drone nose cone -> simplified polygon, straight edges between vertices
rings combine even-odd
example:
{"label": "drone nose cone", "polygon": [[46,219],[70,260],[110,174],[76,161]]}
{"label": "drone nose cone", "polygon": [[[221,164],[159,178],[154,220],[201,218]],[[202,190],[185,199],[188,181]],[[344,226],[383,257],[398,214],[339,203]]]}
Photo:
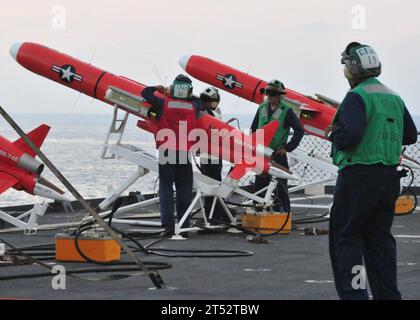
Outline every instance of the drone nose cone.
{"label": "drone nose cone", "polygon": [[12,45],[9,50],[10,53],[12,57],[16,60],[17,60],[17,56],[21,46],[22,46],[23,42],[17,42],[13,44]]}
{"label": "drone nose cone", "polygon": [[189,61],[191,57],[191,55],[184,55],[179,61],[179,65],[180,65],[182,69],[186,71],[187,66]]}

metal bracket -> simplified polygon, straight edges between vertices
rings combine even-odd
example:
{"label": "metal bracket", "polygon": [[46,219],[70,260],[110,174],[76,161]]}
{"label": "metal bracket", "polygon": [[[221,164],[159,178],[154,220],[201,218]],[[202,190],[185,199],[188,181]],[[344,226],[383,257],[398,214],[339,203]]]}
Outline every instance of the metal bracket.
{"label": "metal bracket", "polygon": [[108,145],[107,147],[110,153],[115,157],[122,158],[132,163],[137,165],[137,171],[125,181],[121,185],[116,188],[112,188],[111,191],[105,200],[100,203],[99,207],[102,209],[109,207],[117,198],[139,179],[151,171],[158,172],[158,165],[156,157],[150,154],[143,150],[129,145],[115,144],[113,145]]}
{"label": "metal bracket", "polygon": [[104,142],[101,157],[101,159],[115,159],[115,154],[113,153],[108,154],[110,143],[110,139],[116,137],[116,141],[115,144],[118,145],[120,144],[124,133],[128,118],[129,114],[127,111],[122,119],[118,118],[118,111],[119,109],[117,105],[114,105],[114,110],[113,117],[111,125]]}
{"label": "metal bracket", "polygon": [[[0,210],[0,219],[1,219],[17,227],[18,228],[23,230],[25,235],[31,235],[36,234],[38,225],[38,218],[44,215],[48,207],[48,203],[44,202],[40,203],[36,203],[32,209],[16,217],[13,216],[5,212]],[[27,223],[23,220],[29,216]]]}

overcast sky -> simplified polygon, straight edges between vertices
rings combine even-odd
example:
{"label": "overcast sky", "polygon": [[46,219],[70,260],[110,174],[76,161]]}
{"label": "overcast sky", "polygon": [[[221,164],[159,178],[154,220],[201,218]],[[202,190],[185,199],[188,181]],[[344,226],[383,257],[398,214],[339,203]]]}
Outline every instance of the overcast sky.
{"label": "overcast sky", "polygon": [[[413,0],[396,1],[384,0],[357,1],[317,0],[308,1],[296,0],[291,1],[275,0],[256,1],[252,0],[164,0],[156,1],[132,0],[76,0],[66,1],[0,0],[0,69],[1,75],[0,102],[8,111],[18,113],[112,113],[109,106],[85,96],[78,97],[78,93],[27,71],[12,59],[8,51],[11,44],[18,41],[36,42],[69,54],[77,58],[88,61],[93,57],[92,64],[111,72],[129,77],[147,84],[158,84],[167,77],[167,82],[182,71],[178,64],[179,58],[186,54],[199,54],[224,63],[265,80],[280,79],[290,88],[306,94],[321,93],[341,101],[348,89],[340,63],[340,54],[349,42],[357,41],[373,45],[383,62],[383,74],[381,80],[400,94],[413,114],[420,114],[419,65],[420,49],[420,3]],[[224,113],[254,113],[257,106],[223,92],[221,105]],[[65,26],[63,30],[58,17],[65,9]],[[206,86],[195,80],[195,94]],[[367,13],[364,26],[363,9]]]}

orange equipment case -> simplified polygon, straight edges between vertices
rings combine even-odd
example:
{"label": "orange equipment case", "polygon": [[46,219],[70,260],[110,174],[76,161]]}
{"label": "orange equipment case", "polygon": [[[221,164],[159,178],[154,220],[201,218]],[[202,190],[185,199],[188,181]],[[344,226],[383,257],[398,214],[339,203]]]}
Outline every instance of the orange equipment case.
{"label": "orange equipment case", "polygon": [[[282,231],[278,232],[281,234],[288,234],[291,232],[292,222],[292,218],[291,213],[288,218],[287,213],[272,212],[274,213],[248,213],[242,216],[242,226],[253,230],[261,234],[269,234],[277,231],[286,223]],[[287,217],[288,221],[286,222]]]}
{"label": "orange equipment case", "polygon": [[[98,237],[80,237],[78,241],[79,248],[86,256],[96,261],[103,262],[110,262],[120,260],[121,256],[121,248],[115,240],[108,236],[100,236]],[[56,254],[56,260],[59,261],[86,262],[86,261],[78,252],[75,245],[75,237],[67,234],[57,234],[55,238]]]}

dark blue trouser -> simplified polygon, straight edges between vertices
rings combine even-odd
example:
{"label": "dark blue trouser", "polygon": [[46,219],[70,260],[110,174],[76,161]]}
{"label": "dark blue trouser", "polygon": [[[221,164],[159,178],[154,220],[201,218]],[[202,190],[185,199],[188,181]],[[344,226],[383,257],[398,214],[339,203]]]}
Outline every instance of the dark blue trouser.
{"label": "dark blue trouser", "polygon": [[[282,211],[281,208],[286,212],[290,212],[290,201],[288,193],[287,183],[287,179],[278,179],[278,184],[275,191],[274,190],[274,195],[273,199],[274,205],[273,207],[274,211]],[[255,177],[255,192],[260,190],[266,187],[270,184],[271,180],[271,176],[265,173],[262,174]],[[289,168],[288,162],[287,155],[280,156],[275,156],[273,159],[275,162],[286,168]],[[264,198],[265,192],[259,195]]]}
{"label": "dark blue trouser", "polygon": [[[175,221],[174,216],[174,195],[173,184],[175,184],[176,192],[176,209],[178,220],[179,222],[192,201],[193,195],[192,191],[193,185],[193,172],[191,163],[187,164],[159,164],[159,194],[160,200],[161,222],[163,227],[170,228],[174,228]],[[189,219],[188,218],[182,227],[189,227]]]}
{"label": "dark blue trouser", "polygon": [[368,299],[367,289],[353,289],[352,282],[357,273],[352,273],[353,267],[364,264],[372,293],[374,299],[402,299],[397,287],[397,276],[396,243],[391,231],[394,217],[395,203],[399,193],[400,183],[396,168],[382,165],[357,165],[343,169],[339,173],[334,194],[334,202],[331,212],[329,242],[330,248],[330,255],[337,293],[341,299]]}

